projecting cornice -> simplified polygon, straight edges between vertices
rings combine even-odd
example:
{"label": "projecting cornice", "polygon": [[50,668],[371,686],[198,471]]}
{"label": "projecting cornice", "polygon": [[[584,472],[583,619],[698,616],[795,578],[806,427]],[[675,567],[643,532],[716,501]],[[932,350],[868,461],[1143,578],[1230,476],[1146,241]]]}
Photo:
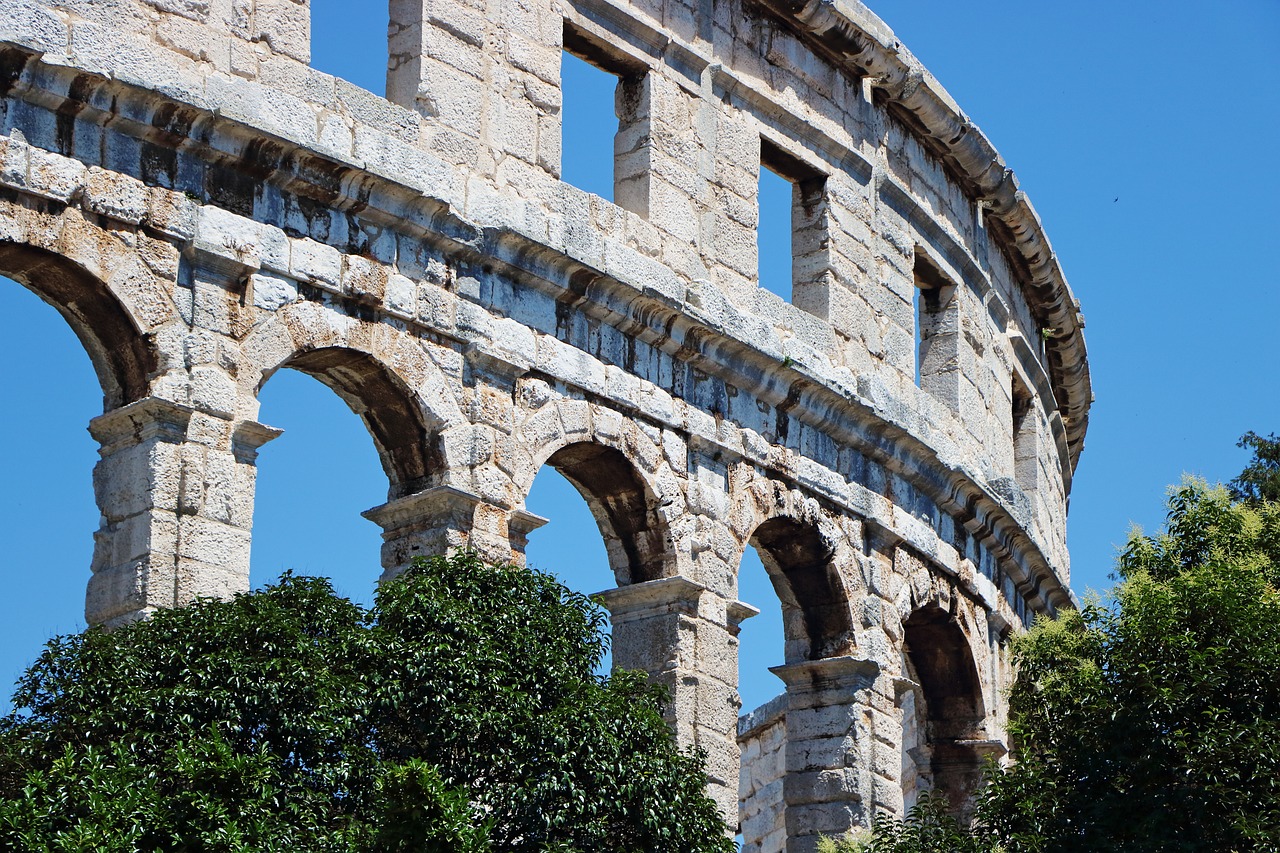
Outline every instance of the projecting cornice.
{"label": "projecting cornice", "polygon": [[1083,447],[1092,395],[1080,305],[1071,291],[1037,213],[998,151],[931,73],[906,49],[883,21],[857,0],[761,0],[763,6],[784,20],[795,23],[801,35],[869,81],[875,95],[929,150],[939,157],[966,192],[986,210],[991,233],[1010,258],[1035,318],[1043,331],[1052,389],[1064,422],[1073,471]]}

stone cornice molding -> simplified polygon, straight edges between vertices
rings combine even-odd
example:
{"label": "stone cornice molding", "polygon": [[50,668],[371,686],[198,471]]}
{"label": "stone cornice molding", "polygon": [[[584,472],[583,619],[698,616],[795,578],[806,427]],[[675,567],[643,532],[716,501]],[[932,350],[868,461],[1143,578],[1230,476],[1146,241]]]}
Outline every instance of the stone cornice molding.
{"label": "stone cornice molding", "polygon": [[[839,371],[834,375],[805,366],[825,356],[795,338],[777,350],[752,330],[754,319],[721,304],[704,310],[675,277],[631,282],[572,257],[564,247],[549,246],[510,223],[484,227],[461,218],[461,192],[449,167],[429,154],[388,138],[380,140],[390,146],[383,162],[348,162],[309,139],[289,140],[270,116],[263,127],[252,123],[260,118],[243,106],[233,117],[231,104],[191,92],[160,92],[116,78],[84,73],[67,56],[45,56],[38,48],[0,43],[5,75],[0,81],[0,95],[20,98],[54,111],[66,110],[135,137],[190,151],[220,165],[250,165],[259,178],[341,210],[358,210],[361,216],[437,246],[456,257],[491,264],[521,281],[562,292],[560,281],[572,281],[574,305],[700,369],[724,377],[774,406],[785,403],[789,415],[833,434],[872,459],[907,478],[964,521],[967,530],[1008,562],[1008,572],[1029,604],[1036,608],[1073,606],[1072,595],[1010,509],[961,458],[945,458],[915,435],[922,425],[921,413],[893,403],[876,380]],[[232,247],[226,248],[227,267],[241,260]],[[219,246],[200,246],[202,256],[217,253]]]}
{"label": "stone cornice molding", "polygon": [[857,658],[850,656],[834,657],[793,663],[770,667],[770,671],[785,683],[788,695],[807,694],[827,694],[831,704],[839,704],[841,700],[848,701],[854,692],[871,687],[880,672],[880,665],[874,660]]}
{"label": "stone cornice molding", "polygon": [[993,233],[1015,262],[1029,304],[1045,334],[1052,389],[1063,418],[1072,471],[1083,447],[1092,395],[1080,307],[1065,278],[1036,210],[997,150],[936,79],[898,40],[891,29],[858,0],[759,0],[766,7],[855,73],[868,79],[873,91],[922,143],[940,157],[967,193],[986,209]]}
{"label": "stone cornice molding", "polygon": [[189,406],[157,397],[146,397],[96,417],[90,421],[88,429],[91,434],[102,446],[100,452],[105,455],[120,447],[133,446],[154,438],[167,443],[181,443],[186,439],[188,425],[196,410]]}
{"label": "stone cornice molding", "polygon": [[484,502],[480,497],[452,486],[437,486],[399,498],[362,512],[362,516],[378,525],[388,534],[400,534],[434,527],[449,519],[461,524],[469,523],[477,506]]}

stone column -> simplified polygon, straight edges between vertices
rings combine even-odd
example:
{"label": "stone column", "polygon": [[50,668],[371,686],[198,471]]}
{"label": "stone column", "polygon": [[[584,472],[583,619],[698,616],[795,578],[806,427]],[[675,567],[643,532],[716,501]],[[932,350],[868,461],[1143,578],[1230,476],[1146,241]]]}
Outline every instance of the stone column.
{"label": "stone column", "polygon": [[118,625],[145,616],[157,608],[179,606],[202,596],[226,598],[248,589],[250,544],[255,470],[253,462],[257,448],[280,432],[253,422],[232,423],[231,419],[151,396],[93,419],[89,431],[101,443],[100,460],[94,470],[95,494],[101,513],[86,601],[86,620],[91,624]]}
{"label": "stone column", "polygon": [[737,693],[737,626],[753,609],[716,595],[707,588],[682,577],[670,577],[612,589],[599,594],[612,617],[613,664],[616,669],[642,670],[670,691],[671,702],[666,715],[681,745],[699,747],[706,751],[710,793],[719,806],[728,827],[737,824],[739,754],[736,737],[739,700]]}
{"label": "stone column", "polygon": [[510,510],[486,502],[476,495],[452,486],[437,486],[392,501],[364,512],[364,516],[383,528],[382,564],[384,568],[383,580],[401,573],[415,557],[447,554],[457,550],[474,550],[483,559],[493,562],[513,562],[522,565],[528,533],[546,523],[545,519],[523,510]]}
{"label": "stone column", "polygon": [[870,774],[875,752],[870,718],[879,666],[873,661],[844,656],[777,666],[770,669],[786,683],[786,775],[783,788],[788,853],[809,853],[816,850],[820,835],[838,836],[866,823],[863,801],[864,774]]}

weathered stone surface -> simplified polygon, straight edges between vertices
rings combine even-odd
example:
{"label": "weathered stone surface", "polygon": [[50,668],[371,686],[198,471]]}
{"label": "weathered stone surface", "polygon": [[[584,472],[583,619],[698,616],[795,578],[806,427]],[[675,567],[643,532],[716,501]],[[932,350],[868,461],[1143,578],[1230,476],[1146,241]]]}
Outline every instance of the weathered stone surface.
{"label": "weathered stone surface", "polygon": [[[465,547],[518,563],[538,519],[523,508],[536,472],[552,464],[579,487],[598,522],[619,588],[608,592],[618,663],[643,669],[672,690],[671,722],[679,739],[707,750],[710,790],[751,851],[811,851],[818,837],[909,806],[921,790],[940,789],[964,815],[979,761],[1002,750],[1008,635],[1039,613],[1070,605],[1064,507],[1087,422],[1090,383],[1078,309],[1033,209],[990,144],[880,21],[858,3],[684,5],[680,0],[392,0],[387,101],[309,67],[309,4],[295,0],[0,0],[0,272],[37,291],[74,325],[101,378],[107,410],[90,427],[103,449],[93,480],[102,512],[85,609],[90,621],[115,625],[205,595],[229,595],[247,586],[257,448],[279,432],[256,422],[261,383],[287,365],[328,383],[370,427],[388,480],[388,502],[366,514],[384,529],[383,566],[392,575],[417,555]],[[563,50],[617,75],[614,204],[560,181]],[[786,637],[783,695],[739,720],[737,629],[754,610],[737,600],[737,569],[747,546],[758,548],[780,596]],[[792,304],[758,287],[757,179],[765,166],[793,182]]]}

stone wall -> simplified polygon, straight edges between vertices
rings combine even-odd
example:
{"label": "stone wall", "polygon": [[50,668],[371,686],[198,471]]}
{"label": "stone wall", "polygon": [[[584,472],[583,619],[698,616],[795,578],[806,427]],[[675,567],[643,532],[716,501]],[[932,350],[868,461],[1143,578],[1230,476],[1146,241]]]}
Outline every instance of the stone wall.
{"label": "stone wall", "polygon": [[[737,570],[745,547],[757,547],[780,595],[787,637],[780,802],[785,850],[812,850],[818,832],[838,832],[904,805],[903,695],[913,696],[922,783],[944,790],[963,814],[981,757],[1003,750],[1007,636],[1036,614],[1071,605],[1064,511],[1090,401],[1081,317],[1033,209],[995,150],[880,21],[859,4],[650,0],[391,0],[387,100],[308,67],[308,4],[291,0],[0,0],[0,270],[57,306],[82,339],[103,384],[104,414],[89,425],[103,455],[93,477],[101,513],[86,607],[88,621],[116,624],[204,596],[247,589],[256,449],[279,433],[257,421],[259,388],[282,366],[305,371],[331,387],[368,425],[388,479],[388,502],[366,514],[384,530],[383,567],[393,574],[415,555],[461,547],[520,562],[527,534],[543,521],[523,508],[534,475],[551,464],[578,486],[598,519],[619,588],[609,594],[617,664],[641,668],[671,688],[676,736],[707,751],[711,791],[734,824],[740,783],[736,629],[754,611],[737,600]],[[614,204],[560,181],[560,57],[566,49],[619,76]],[[757,286],[756,186],[762,164],[795,183],[792,305]]]}
{"label": "stone wall", "polygon": [[739,782],[739,828],[745,853],[783,853],[786,842],[786,806],[783,781],[786,774],[786,748],[787,732],[785,716],[786,696],[782,695],[739,718],[738,741],[741,753],[741,772]]}

